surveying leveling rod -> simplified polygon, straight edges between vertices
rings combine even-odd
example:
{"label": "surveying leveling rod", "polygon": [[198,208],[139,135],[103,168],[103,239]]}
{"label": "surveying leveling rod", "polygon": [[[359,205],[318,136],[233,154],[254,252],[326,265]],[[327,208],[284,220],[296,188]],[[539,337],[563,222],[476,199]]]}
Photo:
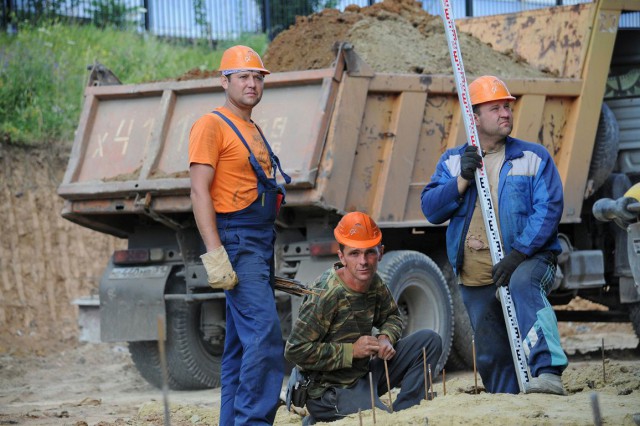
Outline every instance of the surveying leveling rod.
{"label": "surveying leveling rod", "polygon": [[[451,7],[450,0],[441,0],[443,11],[443,17],[448,44],[459,100],[462,111],[468,143],[479,149],[479,143],[463,65],[461,52],[458,43],[458,39]],[[500,286],[499,293],[519,386],[521,392],[525,392],[524,384],[529,382],[528,363],[523,349],[518,325],[515,310],[508,286]],[[495,214],[489,188],[489,183],[484,165],[475,172],[475,180],[490,248],[493,265],[497,264],[504,256]]]}

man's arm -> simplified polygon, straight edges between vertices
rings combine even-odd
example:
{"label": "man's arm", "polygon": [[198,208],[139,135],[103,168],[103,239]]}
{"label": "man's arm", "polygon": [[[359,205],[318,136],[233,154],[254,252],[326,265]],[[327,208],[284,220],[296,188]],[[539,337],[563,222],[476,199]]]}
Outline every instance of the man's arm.
{"label": "man's arm", "polygon": [[210,193],[210,189],[213,181],[215,170],[210,165],[204,164],[192,163],[190,167],[191,189],[190,195],[192,203],[193,212],[198,229],[208,252],[210,252],[221,245],[221,242],[217,230],[215,212]]}
{"label": "man's arm", "polygon": [[299,317],[293,327],[285,347],[285,358],[306,370],[329,371],[351,367],[353,356],[353,344],[345,343],[321,342],[329,329],[332,316],[326,309],[320,298],[314,297],[300,307]]}
{"label": "man's arm", "polygon": [[[432,224],[439,224],[449,220],[462,203],[464,193],[468,188],[470,184],[467,180],[459,176],[460,162],[460,155],[447,151],[439,160],[434,173],[431,178],[430,182],[426,185],[421,194],[421,207],[424,215]],[[454,170],[450,169],[452,166]]]}
{"label": "man's arm", "polygon": [[531,256],[548,243],[551,238],[555,238],[562,215],[564,203],[562,182],[552,158],[545,149],[541,154],[542,159],[540,167],[533,179],[532,209],[533,213],[529,215],[526,226],[511,246],[527,256]]}
{"label": "man's arm", "polygon": [[320,295],[307,296],[300,309],[298,318],[294,325],[286,344],[285,351],[285,358],[306,370],[329,371],[352,367],[353,359],[368,351],[369,355],[374,353],[370,345],[377,343],[369,341],[362,341],[357,350],[353,348],[356,342],[350,343],[336,341],[326,342],[322,341],[332,332],[332,325],[339,314],[338,297],[333,290],[322,284],[329,280],[332,271],[328,270],[310,287],[320,290]]}

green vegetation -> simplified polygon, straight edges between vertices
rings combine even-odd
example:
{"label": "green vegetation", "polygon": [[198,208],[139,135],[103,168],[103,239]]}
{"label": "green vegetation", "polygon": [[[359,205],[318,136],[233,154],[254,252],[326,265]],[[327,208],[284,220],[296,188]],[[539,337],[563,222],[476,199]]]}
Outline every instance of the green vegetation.
{"label": "green vegetation", "polygon": [[263,35],[248,35],[237,40],[218,44],[217,48],[213,53],[206,43],[189,45],[179,45],[130,31],[120,31],[110,28],[99,29],[95,27],[55,24],[47,24],[39,27],[24,26],[14,35],[0,34],[0,141],[17,144],[28,145],[60,141],[70,144],[78,122],[83,100],[83,94],[88,76],[87,66],[97,61],[109,68],[125,84],[131,84],[177,77],[192,69],[213,70],[217,67],[224,49],[235,44],[249,45],[260,53],[265,53],[268,39]]}

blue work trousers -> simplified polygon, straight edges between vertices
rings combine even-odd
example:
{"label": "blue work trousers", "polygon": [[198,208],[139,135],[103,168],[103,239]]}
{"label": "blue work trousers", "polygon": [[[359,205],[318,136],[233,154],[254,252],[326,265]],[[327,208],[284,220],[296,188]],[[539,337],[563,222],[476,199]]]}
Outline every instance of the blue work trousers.
{"label": "blue work trousers", "polygon": [[[555,255],[550,252],[541,252],[521,263],[514,272],[510,280],[509,287],[515,309],[524,351],[527,356],[531,376],[536,377],[543,373],[561,374],[568,364],[568,360],[561,346],[556,316],[546,297],[555,279]],[[502,307],[496,295],[497,287],[493,285],[481,286],[469,286],[461,285],[460,290],[475,334],[476,357],[477,368],[487,392],[492,393],[509,393],[516,394],[520,392]]]}
{"label": "blue work trousers", "polygon": [[[284,345],[275,300],[274,291],[271,285],[273,272],[273,246],[276,237],[272,220],[259,213],[265,207],[264,198],[260,198],[240,215],[217,215],[218,231],[239,280],[238,286],[226,292],[226,334],[221,369],[221,402],[220,425],[256,425],[273,424],[282,386],[284,373]],[[266,206],[271,210],[274,200],[267,198]]]}

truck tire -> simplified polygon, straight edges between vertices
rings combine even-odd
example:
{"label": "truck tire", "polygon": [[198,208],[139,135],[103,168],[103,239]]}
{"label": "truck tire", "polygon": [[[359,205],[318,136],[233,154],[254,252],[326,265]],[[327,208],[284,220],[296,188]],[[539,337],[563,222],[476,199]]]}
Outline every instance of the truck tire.
{"label": "truck tire", "polygon": [[452,353],[455,353],[459,362],[454,364],[455,357],[450,364],[449,369],[465,370],[473,366],[472,338],[474,333],[460,292],[458,283],[455,282],[449,285],[453,303],[455,324]]}
{"label": "truck tire", "polygon": [[[174,390],[196,390],[216,387],[220,385],[220,379],[221,349],[217,349],[201,338],[200,325],[201,303],[186,303],[182,301],[173,300],[166,302],[166,341],[165,350],[167,365],[168,387]],[[158,388],[162,388],[162,372],[160,362],[159,350],[157,341],[142,341],[138,342],[129,342],[129,348],[134,364],[142,376],[150,383]],[[174,276],[170,279],[169,292],[180,293],[180,287],[184,295],[184,283],[180,284],[180,279]]]}
{"label": "truck tire", "polygon": [[640,338],[640,302],[636,302],[628,305],[629,309],[629,316],[637,337]]}
{"label": "truck tire", "polygon": [[588,179],[592,181],[592,193],[598,190],[605,182],[613,170],[617,160],[619,148],[619,126],[615,116],[609,106],[603,101],[600,116],[588,175]]}
{"label": "truck tire", "polygon": [[450,353],[454,330],[453,304],[447,283],[442,273],[436,264],[428,257],[420,252],[399,250],[385,254],[379,265],[378,272],[390,289],[400,309],[404,324],[403,337],[424,328],[436,331],[442,339],[442,355],[437,365],[434,369],[436,376],[441,371]]}
{"label": "truck tire", "polygon": [[462,371],[471,368],[473,364],[471,340],[472,342],[473,332],[467,312],[459,290],[459,285],[450,263],[446,257],[436,260],[447,282],[451,296],[453,305],[454,323],[454,333],[451,351],[447,360],[446,365],[447,371]]}

